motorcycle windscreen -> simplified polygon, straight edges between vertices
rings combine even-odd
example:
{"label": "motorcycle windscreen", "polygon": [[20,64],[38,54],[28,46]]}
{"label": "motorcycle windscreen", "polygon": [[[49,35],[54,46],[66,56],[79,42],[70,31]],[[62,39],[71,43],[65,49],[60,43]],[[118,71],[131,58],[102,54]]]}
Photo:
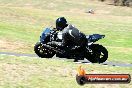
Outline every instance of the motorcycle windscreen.
{"label": "motorcycle windscreen", "polygon": [[45,38],[50,34],[51,29],[50,28],[46,28],[42,33],[40,37],[40,41],[43,42],[44,42]]}

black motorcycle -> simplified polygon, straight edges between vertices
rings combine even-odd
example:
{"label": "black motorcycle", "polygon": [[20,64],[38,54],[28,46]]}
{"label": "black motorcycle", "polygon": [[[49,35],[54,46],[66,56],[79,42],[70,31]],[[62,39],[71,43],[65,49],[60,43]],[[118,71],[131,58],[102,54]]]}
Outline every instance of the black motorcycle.
{"label": "black motorcycle", "polygon": [[88,41],[87,45],[82,47],[78,46],[75,46],[73,43],[62,48],[63,47],[52,46],[54,45],[49,44],[49,43],[54,41],[57,42],[61,42],[62,40],[62,32],[58,31],[54,29],[48,28],[46,28],[42,33],[40,37],[40,41],[35,44],[34,49],[35,52],[39,57],[44,58],[52,58],[56,53],[56,57],[62,58],[73,59],[84,60],[84,58],[85,58],[91,62],[94,63],[102,63],[106,61],[108,57],[108,52],[106,48],[101,45],[97,44],[93,44],[100,39],[104,38],[105,36],[106,35],[94,34],[90,35],[86,35],[86,37]]}

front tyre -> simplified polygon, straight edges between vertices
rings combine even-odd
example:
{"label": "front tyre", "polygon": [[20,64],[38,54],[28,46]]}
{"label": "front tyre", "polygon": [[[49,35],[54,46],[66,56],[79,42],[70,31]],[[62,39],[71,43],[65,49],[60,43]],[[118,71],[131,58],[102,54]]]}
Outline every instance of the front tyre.
{"label": "front tyre", "polygon": [[42,58],[52,58],[55,54],[56,53],[43,46],[41,42],[37,42],[34,47],[34,50],[37,55]]}
{"label": "front tyre", "polygon": [[94,44],[89,47],[90,48],[92,52],[91,52],[88,60],[93,63],[102,63],[106,61],[108,57],[108,52],[106,48],[101,45],[97,44]]}

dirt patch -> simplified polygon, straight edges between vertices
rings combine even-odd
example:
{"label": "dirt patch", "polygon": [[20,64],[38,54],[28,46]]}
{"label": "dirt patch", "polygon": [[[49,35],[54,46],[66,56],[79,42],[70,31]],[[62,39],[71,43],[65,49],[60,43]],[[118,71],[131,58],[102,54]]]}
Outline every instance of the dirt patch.
{"label": "dirt patch", "polygon": [[21,53],[25,52],[30,48],[33,46],[27,46],[24,42],[16,41],[8,40],[4,39],[6,40],[2,39],[0,41],[0,51],[4,51],[13,52],[17,52]]}
{"label": "dirt patch", "polygon": [[24,45],[16,42],[4,40],[0,40],[0,50],[8,50],[6,49],[11,50],[13,50],[17,49],[21,46],[22,46]]}

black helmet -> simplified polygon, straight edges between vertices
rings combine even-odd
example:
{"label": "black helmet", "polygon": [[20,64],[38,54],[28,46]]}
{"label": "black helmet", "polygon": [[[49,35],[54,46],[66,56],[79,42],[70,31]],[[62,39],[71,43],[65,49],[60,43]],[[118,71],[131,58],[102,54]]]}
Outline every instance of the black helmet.
{"label": "black helmet", "polygon": [[59,17],[56,21],[56,26],[57,30],[62,30],[67,26],[67,22],[65,18],[63,17]]}

